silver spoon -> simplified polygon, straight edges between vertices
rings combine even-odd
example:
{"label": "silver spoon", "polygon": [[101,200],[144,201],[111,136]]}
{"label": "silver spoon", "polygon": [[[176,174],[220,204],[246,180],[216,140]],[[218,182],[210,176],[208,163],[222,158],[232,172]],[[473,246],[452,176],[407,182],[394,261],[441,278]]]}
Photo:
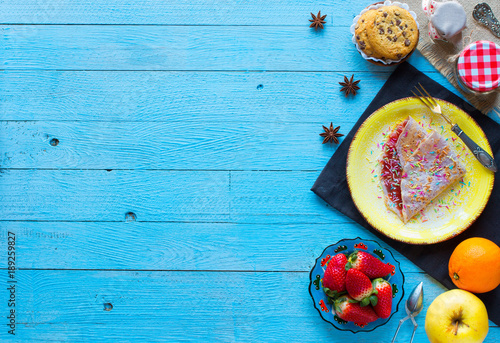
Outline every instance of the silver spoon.
{"label": "silver spoon", "polygon": [[476,5],[473,11],[473,18],[479,22],[484,25],[495,35],[500,38],[500,23],[494,15],[491,8],[488,4],[484,3],[479,3],[481,4]]}
{"label": "silver spoon", "polygon": [[418,326],[414,318],[420,313],[423,307],[423,298],[424,294],[423,289],[423,282],[421,282],[413,289],[408,298],[405,304],[405,308],[407,316],[399,321],[399,324],[391,343],[394,343],[397,335],[402,324],[402,323],[408,319],[412,320],[414,327],[410,342],[412,343],[414,338],[415,333]]}

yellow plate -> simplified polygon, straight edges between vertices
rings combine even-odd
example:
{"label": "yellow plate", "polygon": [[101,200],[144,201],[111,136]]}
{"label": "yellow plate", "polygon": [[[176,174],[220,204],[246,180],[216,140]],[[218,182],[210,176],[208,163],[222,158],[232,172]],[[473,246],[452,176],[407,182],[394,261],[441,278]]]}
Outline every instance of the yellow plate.
{"label": "yellow plate", "polygon": [[[365,218],[373,227],[389,237],[403,242],[415,244],[432,244],[452,238],[467,229],[482,212],[490,196],[494,180],[494,174],[482,166],[457,136],[451,132],[450,127],[439,115],[435,115],[418,100],[413,98],[404,98],[390,103],[374,112],[359,128],[350,146],[347,163],[347,180],[352,197],[357,208]],[[387,141],[387,135],[395,125],[410,115],[428,131],[433,129],[447,139],[449,143],[466,167],[467,172],[462,181],[456,183],[444,191],[419,214],[405,224],[391,211],[385,205],[379,177],[380,173],[379,158],[382,152],[382,145]],[[469,115],[452,104],[438,99],[444,113],[488,153],[492,154],[490,146],[483,131]]]}

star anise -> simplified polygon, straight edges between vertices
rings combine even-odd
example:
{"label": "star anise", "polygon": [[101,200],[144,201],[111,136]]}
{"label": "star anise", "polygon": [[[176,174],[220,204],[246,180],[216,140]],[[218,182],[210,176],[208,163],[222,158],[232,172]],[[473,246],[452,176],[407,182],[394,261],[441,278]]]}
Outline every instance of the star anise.
{"label": "star anise", "polygon": [[345,136],[342,134],[338,133],[340,126],[338,126],[335,128],[333,128],[333,123],[331,123],[329,128],[328,128],[323,125],[323,128],[325,132],[321,133],[320,136],[324,137],[322,144],[324,144],[328,142],[333,142],[337,144],[339,144],[339,142],[338,137]]}
{"label": "star anise", "polygon": [[354,75],[353,74],[349,80],[345,75],[344,78],[344,82],[339,82],[339,84],[343,86],[340,91],[346,92],[345,93],[346,98],[350,93],[351,93],[356,96],[356,91],[360,89],[360,87],[356,85],[360,82],[360,80],[354,81],[353,80]]}
{"label": "star anise", "polygon": [[310,27],[314,27],[316,29],[321,28],[319,29],[323,29],[324,28],[323,24],[327,22],[323,20],[325,19],[327,15],[321,16],[321,12],[319,11],[316,17],[313,13],[311,13],[312,19],[308,20],[311,22]]}

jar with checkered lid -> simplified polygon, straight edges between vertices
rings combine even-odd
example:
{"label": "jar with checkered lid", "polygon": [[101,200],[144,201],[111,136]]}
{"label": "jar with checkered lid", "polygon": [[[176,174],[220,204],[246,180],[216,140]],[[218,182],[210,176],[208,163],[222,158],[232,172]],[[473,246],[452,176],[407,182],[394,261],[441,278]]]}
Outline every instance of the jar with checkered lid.
{"label": "jar with checkered lid", "polygon": [[490,41],[481,40],[472,43],[465,48],[460,54],[456,60],[455,65],[456,77],[458,82],[462,89],[469,93],[480,94],[488,94],[500,90],[500,46]]}

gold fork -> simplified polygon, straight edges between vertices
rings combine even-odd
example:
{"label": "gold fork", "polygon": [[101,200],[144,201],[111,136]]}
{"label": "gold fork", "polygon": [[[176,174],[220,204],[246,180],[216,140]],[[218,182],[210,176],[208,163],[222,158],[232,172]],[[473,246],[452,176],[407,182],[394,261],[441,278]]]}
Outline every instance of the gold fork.
{"label": "gold fork", "polygon": [[433,113],[441,115],[451,127],[451,129],[464,143],[470,150],[482,165],[493,172],[497,172],[497,167],[495,162],[493,158],[483,149],[468,136],[463,132],[457,124],[453,124],[447,116],[443,114],[440,106],[436,100],[427,92],[423,86],[419,82],[419,85],[422,90],[422,92],[416,85],[415,89],[419,92],[419,95],[412,91],[415,97],[421,101],[426,107],[430,109]]}

